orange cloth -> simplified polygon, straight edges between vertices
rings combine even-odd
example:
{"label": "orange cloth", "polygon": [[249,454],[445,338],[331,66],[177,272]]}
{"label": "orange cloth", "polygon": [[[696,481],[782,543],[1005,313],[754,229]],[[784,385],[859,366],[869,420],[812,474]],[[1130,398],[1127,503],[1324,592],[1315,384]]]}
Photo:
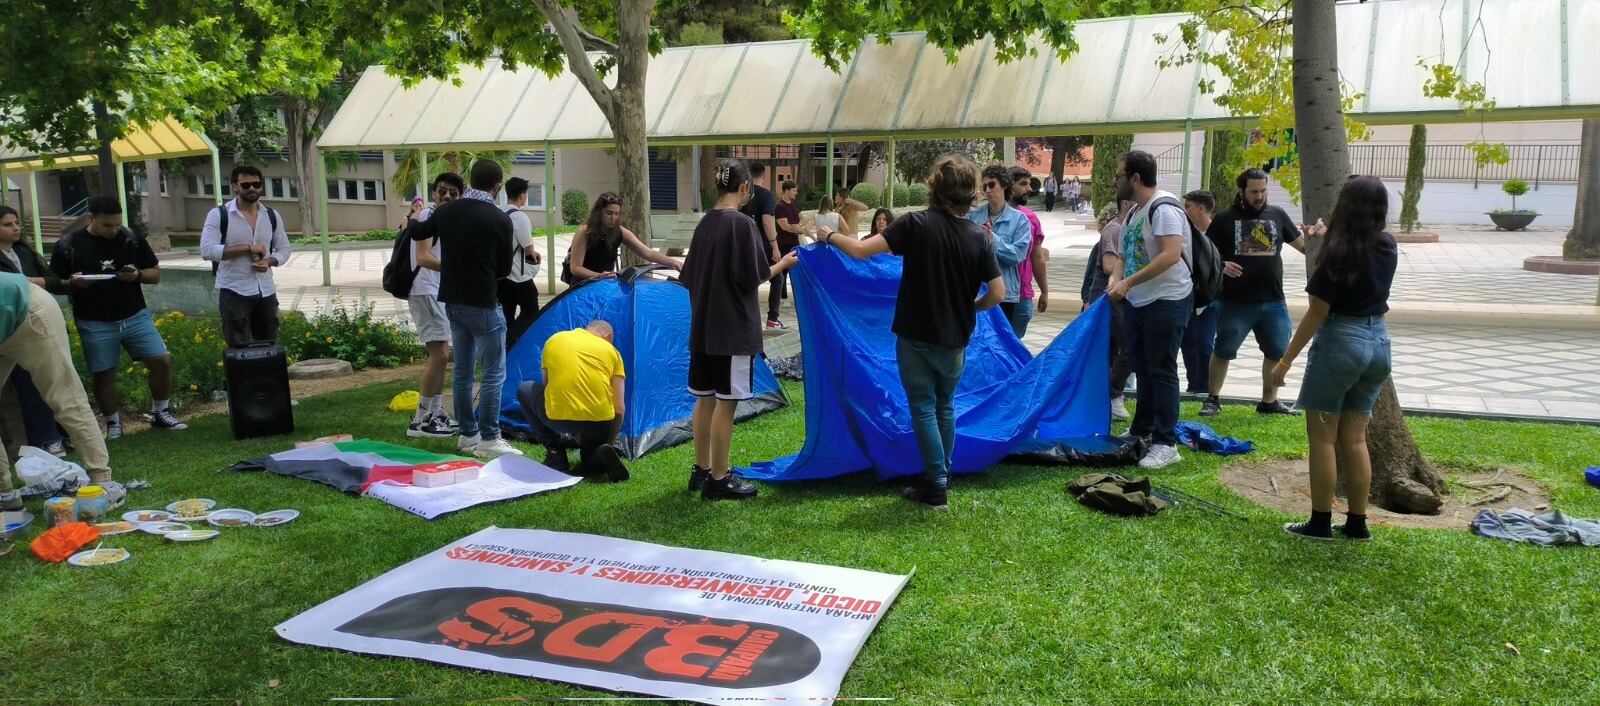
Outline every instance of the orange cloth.
{"label": "orange cloth", "polygon": [[34,554],[46,562],[55,563],[63,561],[85,546],[97,540],[100,536],[99,530],[82,521],[58,526],[48,530],[35,539],[30,546]]}

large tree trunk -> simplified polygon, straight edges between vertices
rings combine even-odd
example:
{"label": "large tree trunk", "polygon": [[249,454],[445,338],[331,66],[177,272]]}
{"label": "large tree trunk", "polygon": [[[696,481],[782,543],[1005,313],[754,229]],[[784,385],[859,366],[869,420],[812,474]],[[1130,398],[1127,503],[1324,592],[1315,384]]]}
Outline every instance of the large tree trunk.
{"label": "large tree trunk", "polygon": [[[1337,63],[1337,39],[1334,3],[1324,0],[1295,0],[1293,20],[1294,97],[1298,148],[1303,187],[1303,213],[1307,223],[1330,215],[1338,192],[1350,172]],[[1444,482],[1419,451],[1404,421],[1391,380],[1385,383],[1368,429],[1368,447],[1373,469],[1371,499],[1377,506],[1396,512],[1437,513]],[[1315,266],[1312,246],[1308,248],[1308,261]]]}
{"label": "large tree trunk", "polygon": [[1426,142],[1427,130],[1426,125],[1418,124],[1412,126],[1408,155],[1406,178],[1402,198],[1400,221],[1402,233],[1413,233],[1419,222],[1419,204],[1424,185],[1424,173],[1426,161]]}
{"label": "large tree trunk", "polygon": [[289,160],[299,185],[297,203],[299,212],[302,236],[310,236],[318,231],[319,216],[316,205],[317,188],[325,189],[326,185],[318,183],[315,167],[318,156],[310,126],[312,122],[306,103],[302,100],[293,100],[286,103],[286,126]]}
{"label": "large tree trunk", "polygon": [[97,171],[99,183],[96,193],[101,196],[122,197],[117,192],[116,170],[118,166],[115,161],[112,146],[113,137],[110,133],[110,118],[104,101],[94,100],[92,104],[97,142],[96,152],[98,160]]}
{"label": "large tree trunk", "polygon": [[1563,258],[1569,260],[1600,260],[1600,119],[1587,119],[1583,121],[1577,199],[1573,226],[1567,235],[1563,247]]}
{"label": "large tree trunk", "polygon": [[[647,133],[644,113],[646,76],[649,58],[650,18],[655,4],[654,0],[619,0],[618,5],[618,81],[613,96],[610,120],[617,151],[621,195],[624,200],[624,219],[638,236],[647,243],[651,242]],[[643,260],[625,250],[624,263],[628,266],[643,264]]]}
{"label": "large tree trunk", "polygon": [[799,145],[799,151],[797,173],[797,181],[799,188],[800,200],[804,201],[809,190],[814,184],[815,179],[814,172],[814,162],[813,153],[815,145],[811,143],[804,143]]}
{"label": "large tree trunk", "polygon": [[1061,137],[1051,137],[1048,141],[1052,151],[1051,162],[1049,168],[1049,175],[1054,177],[1058,187],[1062,183],[1064,168],[1068,151],[1068,139]]}

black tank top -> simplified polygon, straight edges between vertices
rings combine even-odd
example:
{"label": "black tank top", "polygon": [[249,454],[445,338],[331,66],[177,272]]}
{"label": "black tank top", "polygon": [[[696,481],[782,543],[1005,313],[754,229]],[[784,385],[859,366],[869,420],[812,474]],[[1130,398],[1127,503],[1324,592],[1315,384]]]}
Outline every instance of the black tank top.
{"label": "black tank top", "polygon": [[621,232],[619,228],[615,233],[607,237],[599,237],[594,233],[586,233],[586,250],[583,255],[583,267],[594,272],[615,272],[619,254],[621,239]]}

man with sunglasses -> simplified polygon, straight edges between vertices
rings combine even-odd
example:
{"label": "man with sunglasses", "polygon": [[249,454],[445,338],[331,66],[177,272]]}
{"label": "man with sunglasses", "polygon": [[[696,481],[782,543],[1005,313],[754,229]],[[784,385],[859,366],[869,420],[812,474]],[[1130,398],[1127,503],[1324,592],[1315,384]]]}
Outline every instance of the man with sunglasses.
{"label": "man with sunglasses", "polygon": [[1008,203],[1013,180],[1010,171],[1002,165],[991,165],[983,170],[981,177],[981,195],[985,202],[970,210],[969,219],[980,226],[989,237],[1005,284],[1005,294],[1000,306],[1020,339],[1032,314],[1031,301],[1025,309],[1021,304],[1021,276],[1019,265],[1028,257],[1032,240],[1032,226],[1024,215]]}
{"label": "man with sunglasses", "polygon": [[216,264],[215,275],[223,333],[228,347],[240,347],[253,343],[276,343],[279,329],[279,308],[272,268],[283,265],[291,253],[283,221],[274,210],[260,203],[265,185],[261,170],[251,165],[238,165],[231,172],[231,183],[235,198],[212,210],[207,216],[201,234],[201,256]]}

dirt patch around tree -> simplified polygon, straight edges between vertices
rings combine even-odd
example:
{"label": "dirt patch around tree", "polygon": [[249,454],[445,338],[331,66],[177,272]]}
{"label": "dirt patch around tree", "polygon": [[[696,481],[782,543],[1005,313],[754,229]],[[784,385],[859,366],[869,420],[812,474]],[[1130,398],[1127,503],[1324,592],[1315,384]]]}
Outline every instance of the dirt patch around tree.
{"label": "dirt patch around tree", "polygon": [[[1500,512],[1516,507],[1543,512],[1548,509],[1551,500],[1548,492],[1532,480],[1511,470],[1485,472],[1453,473],[1440,469],[1446,478],[1448,493],[1439,515],[1414,515],[1395,513],[1373,506],[1369,509],[1369,522],[1382,526],[1468,531],[1470,521],[1483,509],[1493,509]],[[1241,497],[1259,505],[1298,515],[1308,513],[1310,505],[1309,464],[1304,459],[1238,463],[1224,466],[1220,474],[1221,482]],[[1347,508],[1343,497],[1335,499],[1334,511],[1342,514]]]}

